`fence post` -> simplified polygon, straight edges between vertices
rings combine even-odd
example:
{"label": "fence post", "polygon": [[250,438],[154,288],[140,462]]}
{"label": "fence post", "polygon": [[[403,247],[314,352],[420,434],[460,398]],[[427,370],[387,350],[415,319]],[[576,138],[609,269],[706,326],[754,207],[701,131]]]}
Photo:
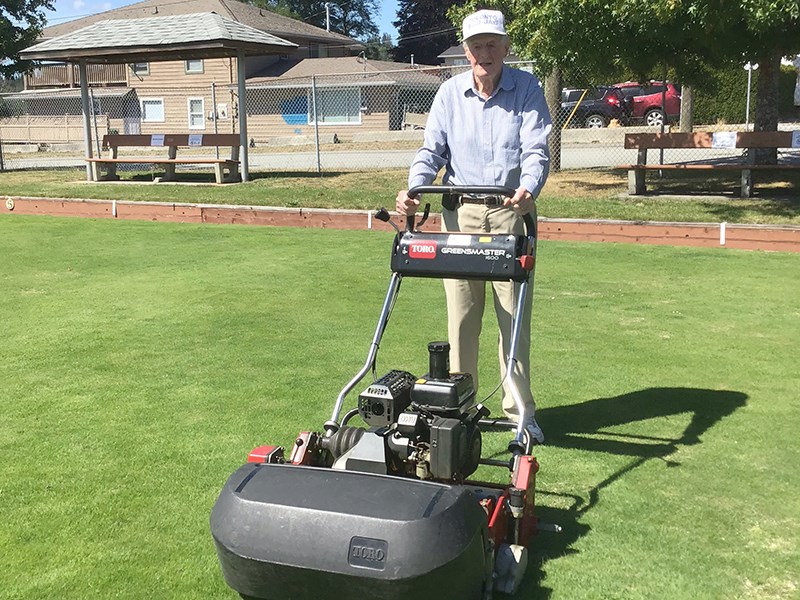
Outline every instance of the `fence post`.
{"label": "fence post", "polygon": [[95,139],[95,143],[97,148],[97,154],[99,158],[101,155],[100,140],[98,132],[97,119],[97,112],[95,109],[95,100],[92,88],[89,88],[90,93],[91,107],[92,107],[91,112],[94,130]]}
{"label": "fence post", "polygon": [[318,174],[322,174],[321,165],[320,147],[319,136],[319,125],[317,115],[316,90],[316,84],[315,75],[312,75],[312,112],[314,125],[317,168]]}
{"label": "fence post", "polygon": [[237,73],[239,100],[239,116],[241,167],[241,181],[246,183],[249,179],[249,145],[247,135],[246,91],[245,80],[245,56],[244,51],[239,50],[237,54]]}
{"label": "fence post", "polygon": [[0,172],[4,171],[3,146],[2,139],[2,135],[0,135]]}
{"label": "fence post", "polygon": [[[79,67],[81,90],[83,121],[84,127],[85,155],[87,159],[93,158],[93,153],[91,139],[91,125],[89,113],[89,94],[88,89],[87,66],[85,60],[80,60]],[[92,174],[91,163],[87,160],[86,165],[87,181],[93,181]]]}
{"label": "fence post", "polygon": [[[218,132],[218,127],[216,106],[216,87],[215,82],[211,82],[211,87],[212,111],[213,119],[214,133],[217,134]],[[219,146],[215,146],[215,158],[219,160]]]}

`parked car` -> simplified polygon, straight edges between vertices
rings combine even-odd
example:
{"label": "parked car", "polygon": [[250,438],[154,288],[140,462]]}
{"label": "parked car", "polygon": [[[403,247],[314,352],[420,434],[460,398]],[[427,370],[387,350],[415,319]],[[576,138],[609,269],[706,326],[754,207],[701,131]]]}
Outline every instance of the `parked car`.
{"label": "parked car", "polygon": [[[616,88],[620,89],[625,99],[630,116],[631,122],[642,123],[649,126],[659,126],[663,123],[679,120],[681,103],[681,90],[679,86],[669,82],[665,84],[660,81],[653,81],[643,84],[636,82],[628,81],[622,83],[614,84]],[[665,113],[662,109],[662,92],[666,89],[664,108],[666,109],[666,122]]]}
{"label": "parked car", "polygon": [[562,90],[560,122],[564,123],[572,115],[568,125],[593,128],[606,127],[613,118],[626,123],[628,115],[622,91],[611,86],[600,86],[588,89],[568,88]]}

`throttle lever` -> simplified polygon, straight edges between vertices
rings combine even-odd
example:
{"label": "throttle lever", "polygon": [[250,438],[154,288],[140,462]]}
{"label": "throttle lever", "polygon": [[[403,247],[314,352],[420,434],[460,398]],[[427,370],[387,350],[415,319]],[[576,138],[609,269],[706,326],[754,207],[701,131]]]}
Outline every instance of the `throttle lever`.
{"label": "throttle lever", "polygon": [[421,218],[416,225],[416,229],[419,230],[429,217],[430,209],[430,203],[426,203],[424,207],[423,214]]}

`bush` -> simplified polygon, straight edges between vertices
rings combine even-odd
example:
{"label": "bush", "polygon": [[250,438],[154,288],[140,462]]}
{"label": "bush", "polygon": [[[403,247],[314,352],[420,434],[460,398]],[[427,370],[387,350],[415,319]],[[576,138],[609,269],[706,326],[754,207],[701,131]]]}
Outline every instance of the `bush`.
{"label": "bush", "polygon": [[[743,123],[745,119],[747,94],[747,72],[739,64],[709,73],[709,77],[705,83],[695,88],[694,117],[694,124],[712,124],[720,122],[731,123]],[[793,99],[796,76],[796,71],[790,66],[782,66],[779,81],[778,101],[779,119],[784,120],[798,119],[800,111],[794,105]],[[756,69],[752,74],[750,106],[750,124],[755,120],[756,93],[759,73]]]}

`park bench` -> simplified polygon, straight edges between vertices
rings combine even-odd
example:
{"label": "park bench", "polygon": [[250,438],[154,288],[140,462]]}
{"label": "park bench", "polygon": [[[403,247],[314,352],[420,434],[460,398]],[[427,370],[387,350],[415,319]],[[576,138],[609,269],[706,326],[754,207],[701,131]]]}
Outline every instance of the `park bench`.
{"label": "park bench", "polygon": [[[722,171],[741,171],[741,197],[750,197],[752,193],[752,172],[771,170],[800,170],[800,152],[793,154],[795,161],[769,165],[755,164],[755,148],[800,148],[800,132],[780,131],[778,132],[748,132],[648,133],[625,134],[624,145],[625,149],[638,149],[637,164],[615,166],[615,169],[628,171],[628,193],[632,195],[644,194],[646,190],[645,175],[648,170],[679,170],[707,172]],[[728,157],[724,159],[710,159],[702,161],[660,164],[648,163],[648,149],[711,149],[748,150],[745,155]]]}
{"label": "park bench", "polygon": [[[103,136],[102,149],[108,155],[87,159],[91,166],[93,179],[97,181],[110,181],[119,180],[117,173],[117,164],[151,164],[163,166],[165,174],[160,181],[176,181],[175,166],[180,165],[212,165],[215,170],[216,183],[240,181],[239,168],[239,152],[240,138],[239,134],[175,134],[129,135],[110,134]],[[187,156],[178,158],[178,148],[191,148],[230,147],[230,158],[199,156]],[[163,156],[133,156],[119,157],[119,148],[156,148],[167,149]]]}
{"label": "park bench", "polygon": [[423,113],[405,112],[403,117],[402,128],[404,130],[423,130],[425,129],[428,117],[428,113]]}

